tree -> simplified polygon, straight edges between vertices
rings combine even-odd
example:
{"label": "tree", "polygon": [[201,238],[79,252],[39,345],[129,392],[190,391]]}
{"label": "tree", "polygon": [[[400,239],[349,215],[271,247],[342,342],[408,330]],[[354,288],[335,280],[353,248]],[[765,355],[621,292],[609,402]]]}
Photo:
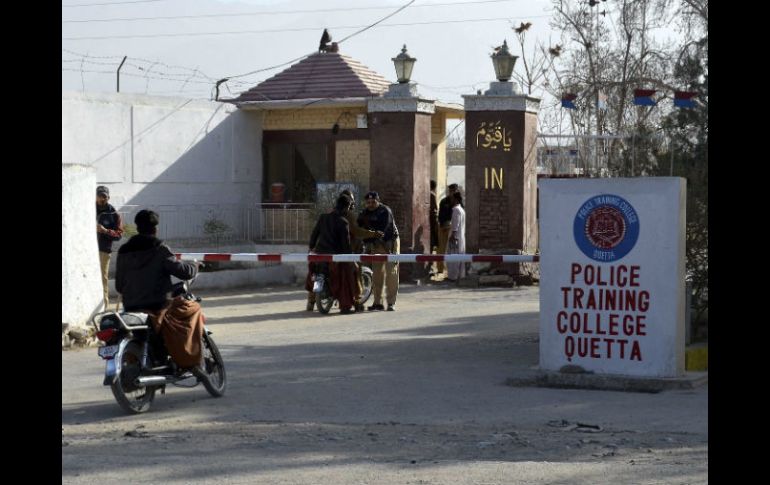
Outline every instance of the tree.
{"label": "tree", "polygon": [[[633,90],[642,88],[655,89],[660,100],[674,90],[672,60],[676,58],[677,47],[672,43],[659,40],[656,36],[656,29],[669,25],[676,16],[673,0],[622,0],[610,3],[594,1],[554,0],[553,27],[562,33],[561,42],[548,50],[555,59],[551,67],[550,93],[558,100],[563,92],[579,93],[578,109],[568,111],[567,129],[577,135],[627,135],[629,139],[614,139],[602,145],[597,140],[591,150],[580,150],[596,160],[603,159],[603,163],[612,175],[648,175],[656,160],[649,156],[655,143],[661,120],[668,108],[661,104],[655,107],[643,107],[632,105]],[[600,97],[605,100],[605,108],[597,107]],[[600,165],[583,160],[583,166]]]}
{"label": "tree", "polygon": [[[708,14],[708,1],[683,0],[679,10],[687,40],[682,46],[675,65],[674,76],[680,85],[697,94],[695,107],[671,112],[662,122],[663,129],[671,134],[668,151],[660,156],[664,160],[668,157],[670,170],[676,175],[685,177],[687,181],[687,228],[686,245],[688,278],[693,288],[693,321],[698,325],[706,326],[708,322],[708,34],[707,30]],[[666,167],[664,161],[659,167]]]}
{"label": "tree", "polygon": [[[566,92],[579,93],[577,110],[561,110],[556,102],[544,117],[560,130],[565,129],[574,134],[622,134],[628,137],[606,143],[606,164],[609,176],[677,175],[687,179],[687,230],[686,235],[687,273],[694,290],[694,320],[707,322],[708,294],[708,0],[620,0],[612,2],[590,0],[553,0],[554,15],[551,24],[562,36],[558,44],[547,49],[554,62],[547,64],[548,76],[543,82],[547,92],[557,100]],[[697,107],[685,109],[673,108],[671,100],[674,91],[696,91]],[[656,89],[657,107],[642,107],[633,105],[633,89]],[[665,26],[675,26],[680,35],[673,41],[662,41],[655,31]],[[606,109],[598,109],[597,102],[600,93],[606,96]],[[597,143],[593,155],[597,158],[602,151]],[[587,150],[579,150],[583,157]]]}
{"label": "tree", "polygon": [[225,222],[219,214],[215,214],[213,210],[209,210],[209,218],[204,221],[203,226],[203,233],[210,237],[214,237],[216,246],[219,247],[219,240],[230,230],[230,226]]}

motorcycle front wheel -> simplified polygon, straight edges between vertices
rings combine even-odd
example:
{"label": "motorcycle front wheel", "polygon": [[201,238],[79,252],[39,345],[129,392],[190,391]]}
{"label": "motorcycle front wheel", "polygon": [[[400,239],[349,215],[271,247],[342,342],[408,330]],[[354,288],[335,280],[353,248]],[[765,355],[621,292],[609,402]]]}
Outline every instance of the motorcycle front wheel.
{"label": "motorcycle front wheel", "polygon": [[372,269],[366,266],[361,267],[362,279],[362,287],[361,304],[365,304],[370,297],[372,293],[373,278],[373,274]]}
{"label": "motorcycle front wheel", "polygon": [[123,410],[129,413],[134,414],[144,413],[149,410],[154,399],[156,387],[139,387],[134,385],[135,379],[139,377],[141,369],[142,348],[137,342],[130,342],[126,347],[121,357],[121,371],[116,377],[111,385],[112,392],[116,400]]}
{"label": "motorcycle front wheel", "polygon": [[227,383],[224,363],[219,350],[212,336],[205,331],[202,344],[203,348],[204,369],[207,375],[207,379],[200,380],[211,396],[215,397],[222,397],[225,392]]}

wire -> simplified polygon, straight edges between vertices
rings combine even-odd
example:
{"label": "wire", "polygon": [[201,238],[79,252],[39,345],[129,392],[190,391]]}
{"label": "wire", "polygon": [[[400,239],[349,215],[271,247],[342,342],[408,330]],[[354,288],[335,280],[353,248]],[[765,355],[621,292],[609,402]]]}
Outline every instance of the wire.
{"label": "wire", "polygon": [[465,123],[465,118],[463,118],[461,122],[456,125],[444,138],[442,141],[442,142],[447,140],[455,130],[456,130]]}
{"label": "wire", "polygon": [[394,12],[381,19],[374,23],[344,38],[337,43],[339,44],[350,38],[363,32],[373,27],[387,19],[395,15],[406,8],[410,6],[416,0],[411,0],[409,3],[401,7]]}
{"label": "wire", "polygon": [[[76,41],[81,40],[94,40],[117,39],[172,37],[215,35],[250,34],[281,33],[308,31],[316,31],[320,29],[319,27],[305,27],[303,28],[262,30],[252,31],[235,31],[201,32],[149,34],[105,36],[63,37],[62,40]],[[495,18],[465,19],[438,21],[413,22],[409,23],[398,23],[379,25],[379,27],[393,27],[423,25],[438,24],[464,23],[502,21],[509,21],[505,18],[497,17]],[[376,23],[368,26],[339,26],[325,27],[328,29],[337,29],[342,30],[366,27],[342,40],[346,40],[376,25]],[[543,16],[530,16],[526,18],[550,17],[548,14]]]}
{"label": "wire", "polygon": [[102,59],[113,58],[122,59],[123,56],[94,56],[89,54],[85,54],[79,53],[63,48],[62,47],[62,51],[75,55],[77,55],[81,57]]}
{"label": "wire", "polygon": [[[83,23],[96,22],[137,21],[167,20],[184,19],[212,18],[233,17],[268,15],[280,15],[300,13],[322,13],[329,12],[391,9],[392,5],[383,6],[363,7],[334,8],[330,9],[271,11],[218,14],[185,15],[173,16],[139,17],[112,18],[102,19],[88,19],[62,20],[62,23]],[[434,7],[443,6],[457,6],[473,4],[480,4],[510,2],[519,0],[479,0],[475,1],[470,1],[451,3],[439,3],[419,5],[414,5],[410,8]]]}
{"label": "wire", "polygon": [[80,4],[61,4],[62,8],[77,7],[102,6],[106,6],[126,4],[145,3],[164,1],[166,0],[135,0],[131,1],[116,2],[106,3],[102,3]]}
{"label": "wire", "polygon": [[[180,79],[171,78],[159,76],[151,76],[147,74],[138,74],[127,72],[121,72],[121,76],[135,77],[153,79],[171,81],[179,82],[183,80]],[[84,69],[62,68],[62,71],[105,74],[116,75],[115,71],[108,71],[90,70]],[[208,81],[192,81],[188,80],[184,82],[209,85],[212,83]]]}
{"label": "wire", "polygon": [[[230,79],[243,77],[260,72],[270,70],[287,65],[315,54],[315,51],[304,55],[281,64],[267,68],[260,69],[244,74],[237,75],[233,76],[225,76]],[[391,17],[405,8],[412,4],[415,0],[411,0],[408,4],[400,8],[395,12],[378,21],[362,30],[351,35],[338,42],[338,44],[356,35],[386,19]]]}
{"label": "wire", "polygon": [[[156,60],[152,60],[130,57],[126,65],[132,66],[140,70],[148,70],[153,69],[157,66],[162,66],[174,70],[182,70],[192,72],[194,77],[206,79],[211,82],[217,81],[216,79],[204,73],[198,69],[184,66],[170,65]],[[122,59],[122,56],[93,56],[86,54],[79,53],[63,48],[62,51],[83,58],[81,59],[62,59],[62,63],[77,62],[81,62],[98,65],[115,65],[119,64],[118,59]],[[157,73],[172,76],[188,76],[189,74],[155,71]],[[109,62],[102,62],[86,59],[115,59],[115,61]],[[148,67],[142,66],[130,61],[140,61],[151,65]]]}

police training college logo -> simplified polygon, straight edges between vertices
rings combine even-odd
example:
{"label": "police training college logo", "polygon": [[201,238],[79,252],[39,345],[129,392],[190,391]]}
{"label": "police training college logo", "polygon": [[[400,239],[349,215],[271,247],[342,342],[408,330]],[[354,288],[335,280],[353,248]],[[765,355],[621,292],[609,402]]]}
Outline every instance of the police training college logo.
{"label": "police training college logo", "polygon": [[590,258],[596,261],[609,262],[621,259],[632,250],[637,241],[639,233],[639,223],[637,213],[628,201],[618,196],[609,194],[605,194],[592,197],[582,204],[575,217],[573,227],[575,241],[582,252]]}

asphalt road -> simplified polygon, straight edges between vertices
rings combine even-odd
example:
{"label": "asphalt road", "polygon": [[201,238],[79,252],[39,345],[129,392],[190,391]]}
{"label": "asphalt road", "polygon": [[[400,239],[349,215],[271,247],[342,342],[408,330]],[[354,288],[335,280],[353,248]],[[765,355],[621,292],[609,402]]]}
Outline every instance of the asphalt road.
{"label": "asphalt road", "polygon": [[170,387],[165,395],[157,395],[149,414],[125,416],[102,381],[104,364],[94,348],[62,352],[62,483],[362,484],[371,483],[425,484],[600,483],[708,483],[708,387],[652,394],[644,393],[511,387],[503,381],[538,365],[538,287],[457,289],[442,285],[402,287],[395,311],[340,315],[336,308],[327,316],[305,311],[304,293],[295,287],[250,289],[222,293],[200,292],[208,324],[225,358],[228,375],[228,391],[224,398],[212,399],[201,386],[190,389]]}

